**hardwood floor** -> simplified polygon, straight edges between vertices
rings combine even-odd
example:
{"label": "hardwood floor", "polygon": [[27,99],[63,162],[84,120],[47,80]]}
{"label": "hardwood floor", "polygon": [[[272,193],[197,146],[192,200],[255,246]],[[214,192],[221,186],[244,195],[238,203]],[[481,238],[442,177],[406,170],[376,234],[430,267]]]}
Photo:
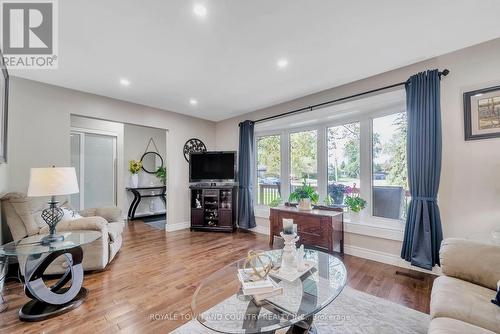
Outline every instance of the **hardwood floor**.
{"label": "hardwood floor", "polygon": [[[7,281],[4,292],[9,308],[6,312],[0,314],[0,333],[138,333],[154,332],[167,333],[190,319],[190,307],[191,297],[200,281],[205,277],[223,266],[245,256],[249,249],[268,249],[268,237],[252,233],[238,232],[233,234],[181,231],[167,233],[150,227],[139,221],[128,224],[125,231],[123,247],[113,262],[105,271],[86,274],[84,284],[89,291],[89,296],[82,306],[61,316],[41,322],[31,323],[19,322],[17,314],[19,309],[28,299],[25,295],[21,284],[14,281]],[[431,288],[434,276],[392,266],[351,256],[345,255],[344,261],[348,270],[348,285],[355,289],[428,313]],[[404,275],[396,274],[397,270]]]}

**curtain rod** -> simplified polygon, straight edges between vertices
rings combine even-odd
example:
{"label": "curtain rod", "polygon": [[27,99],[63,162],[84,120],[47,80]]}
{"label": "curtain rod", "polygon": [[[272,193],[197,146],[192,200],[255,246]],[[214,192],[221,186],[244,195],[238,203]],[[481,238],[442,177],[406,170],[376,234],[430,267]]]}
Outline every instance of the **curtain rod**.
{"label": "curtain rod", "polygon": [[[307,111],[311,111],[319,107],[335,103],[354,98],[373,93],[385,90],[403,85],[404,85],[409,81],[404,81],[406,82],[402,82],[390,85],[359,93],[345,97],[340,98],[305,107],[291,111],[272,116],[267,117],[253,121],[253,123],[258,123],[278,118],[281,118],[290,115],[300,113]],[[447,69],[445,69],[441,72],[438,73],[440,80],[442,76],[447,76],[451,72]]]}

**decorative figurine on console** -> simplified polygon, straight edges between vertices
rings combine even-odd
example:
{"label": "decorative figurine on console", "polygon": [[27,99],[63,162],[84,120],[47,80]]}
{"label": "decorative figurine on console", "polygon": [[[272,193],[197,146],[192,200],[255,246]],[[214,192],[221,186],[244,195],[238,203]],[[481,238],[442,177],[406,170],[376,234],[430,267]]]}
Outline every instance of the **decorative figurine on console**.
{"label": "decorative figurine on console", "polygon": [[280,268],[280,272],[288,272],[297,271],[296,254],[296,243],[299,239],[296,233],[294,233],[294,228],[293,219],[283,219],[283,232],[281,232],[281,236],[283,237],[285,246],[284,247],[282,257],[282,263]]}

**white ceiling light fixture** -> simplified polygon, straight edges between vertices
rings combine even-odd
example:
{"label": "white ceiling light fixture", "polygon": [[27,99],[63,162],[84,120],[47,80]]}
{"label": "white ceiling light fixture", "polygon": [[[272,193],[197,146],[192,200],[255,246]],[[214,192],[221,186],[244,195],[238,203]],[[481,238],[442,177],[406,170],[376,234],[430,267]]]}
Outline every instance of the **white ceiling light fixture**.
{"label": "white ceiling light fixture", "polygon": [[128,79],[122,78],[121,80],[120,78],[120,83],[121,85],[126,87],[130,85],[130,81]]}
{"label": "white ceiling light fixture", "polygon": [[288,67],[289,62],[288,61],[286,58],[280,58],[276,63],[277,67],[280,69],[286,69],[284,68]]}
{"label": "white ceiling light fixture", "polygon": [[196,99],[193,98],[192,97],[189,101],[190,104],[194,106],[195,106],[199,103],[198,102]]}
{"label": "white ceiling light fixture", "polygon": [[200,4],[195,4],[193,7],[193,13],[197,16],[203,18],[207,16],[207,9],[204,5]]}

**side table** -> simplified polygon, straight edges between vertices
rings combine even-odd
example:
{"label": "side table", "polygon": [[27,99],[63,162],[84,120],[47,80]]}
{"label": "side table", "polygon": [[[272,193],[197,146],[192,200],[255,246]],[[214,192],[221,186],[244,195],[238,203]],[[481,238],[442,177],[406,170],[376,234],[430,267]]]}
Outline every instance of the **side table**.
{"label": "side table", "polygon": [[[41,240],[46,235],[35,235],[0,246],[0,257],[6,258],[12,256],[17,256],[20,265],[25,265],[24,290],[26,295],[32,299],[19,310],[19,318],[23,321],[41,321],[67,312],[81,305],[88,292],[83,286],[83,252],[81,245],[93,242],[101,237],[100,233],[96,231],[86,231],[84,232],[69,232],[61,233],[64,237],[63,241],[54,242],[48,245],[42,245]],[[49,287],[43,282],[43,274],[50,264],[59,256],[63,256],[68,264],[68,268],[55,284]],[[71,285],[66,286],[69,281]]]}

